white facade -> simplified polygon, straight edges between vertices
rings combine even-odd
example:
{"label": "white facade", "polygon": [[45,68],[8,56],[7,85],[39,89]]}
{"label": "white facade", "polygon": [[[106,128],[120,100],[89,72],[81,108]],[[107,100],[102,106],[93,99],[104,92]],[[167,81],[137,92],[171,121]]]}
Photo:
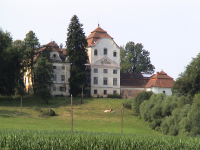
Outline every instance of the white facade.
{"label": "white facade", "polygon": [[146,91],[151,91],[156,94],[163,93],[164,93],[168,96],[172,95],[172,93],[171,88],[161,87],[153,87],[149,88],[146,88]]}
{"label": "white facade", "polygon": [[104,38],[100,38],[98,42],[93,46],[88,48],[88,53],[89,59],[91,66],[91,96],[95,97],[99,95],[100,96],[106,97],[108,93],[109,94],[112,94],[116,93],[120,94],[120,49],[112,39],[105,37]]}
{"label": "white facade", "polygon": [[69,92],[69,86],[70,70],[70,63],[66,62],[67,61],[62,61],[60,57],[58,52],[54,51],[52,52],[50,52],[50,58],[52,61],[54,73],[53,74],[53,81],[54,85],[52,87],[52,95],[62,95],[66,96],[70,95]]}

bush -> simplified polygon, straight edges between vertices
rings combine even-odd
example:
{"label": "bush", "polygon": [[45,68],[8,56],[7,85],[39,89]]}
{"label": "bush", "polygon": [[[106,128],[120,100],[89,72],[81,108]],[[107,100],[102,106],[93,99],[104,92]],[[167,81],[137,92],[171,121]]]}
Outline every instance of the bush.
{"label": "bush", "polygon": [[108,94],[107,98],[121,98],[121,95],[117,94]]}
{"label": "bush", "polygon": [[55,116],[56,115],[54,110],[50,109],[49,108],[46,112],[47,115],[50,116]]}
{"label": "bush", "polygon": [[154,92],[149,91],[151,92],[143,91],[139,93],[134,100],[134,106],[136,114],[139,115],[140,114],[139,107],[140,109],[140,104],[145,100],[149,100],[151,96],[153,93]]}
{"label": "bush", "polygon": [[123,103],[123,106],[128,109],[132,109],[132,101],[128,101],[128,102]]}

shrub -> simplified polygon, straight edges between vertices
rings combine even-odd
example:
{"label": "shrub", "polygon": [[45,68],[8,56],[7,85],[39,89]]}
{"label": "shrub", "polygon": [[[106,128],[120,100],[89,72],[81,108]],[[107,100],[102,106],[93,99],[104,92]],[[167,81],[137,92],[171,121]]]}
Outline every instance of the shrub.
{"label": "shrub", "polygon": [[154,93],[150,91],[150,92],[143,91],[139,93],[134,100],[134,106],[136,114],[139,115],[140,114],[139,107],[140,109],[140,104],[145,100],[149,100],[151,96],[151,95]]}
{"label": "shrub", "polygon": [[50,116],[55,116],[56,115],[54,110],[50,109],[49,108],[46,112],[47,115]]}
{"label": "shrub", "polygon": [[117,94],[108,94],[107,98],[121,98],[121,95]]}
{"label": "shrub", "polygon": [[128,102],[123,103],[123,106],[128,109],[132,109],[132,101],[128,101]]}

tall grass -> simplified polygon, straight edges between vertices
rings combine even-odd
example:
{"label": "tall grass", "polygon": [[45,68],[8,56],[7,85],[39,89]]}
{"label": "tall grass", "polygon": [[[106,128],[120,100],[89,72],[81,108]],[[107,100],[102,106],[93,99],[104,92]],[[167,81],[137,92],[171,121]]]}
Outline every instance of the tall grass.
{"label": "tall grass", "polygon": [[89,149],[115,150],[128,149],[133,149],[137,150],[146,149],[169,149],[167,150],[174,149],[199,149],[200,145],[200,140],[197,138],[185,138],[166,136],[153,136],[149,135],[129,134],[123,134],[125,135],[117,134],[100,133],[90,132],[75,132],[72,136],[70,132],[62,131],[42,131],[36,130],[38,131],[24,130],[0,130],[0,149],[11,149],[9,150],[18,149],[24,150],[31,149],[82,149],[80,150]]}

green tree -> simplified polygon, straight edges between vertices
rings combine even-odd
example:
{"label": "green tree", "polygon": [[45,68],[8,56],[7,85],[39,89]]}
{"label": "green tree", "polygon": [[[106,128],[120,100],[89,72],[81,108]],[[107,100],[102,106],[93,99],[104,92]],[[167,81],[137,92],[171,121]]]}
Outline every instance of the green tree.
{"label": "green tree", "polygon": [[150,53],[147,50],[143,49],[143,45],[140,43],[135,44],[134,42],[128,42],[125,47],[120,47],[120,58],[121,62],[120,64],[121,68],[121,72],[125,72],[142,73],[140,72],[149,73],[154,73],[154,69],[155,69],[154,65],[151,64],[150,57],[149,58]]}
{"label": "green tree", "polygon": [[47,60],[47,56],[42,55],[38,58],[34,67],[34,88],[35,86],[34,91],[35,94],[43,99],[46,105],[48,103],[48,99],[50,99],[52,95],[51,94],[51,87],[53,84],[52,78],[53,76],[53,66],[51,62],[49,62],[48,58]]}
{"label": "green tree", "polygon": [[[31,81],[34,81],[33,78],[34,67],[33,67],[36,62],[37,59],[36,58],[37,52],[38,54],[37,50],[40,46],[39,40],[38,39],[33,31],[28,31],[30,32],[26,34],[26,38],[24,40],[25,45],[26,49],[24,55],[25,66],[28,68],[30,68],[31,72],[30,71]],[[34,85],[33,88],[34,90]]]}
{"label": "green tree", "polygon": [[189,65],[187,65],[186,70],[182,73],[181,73],[177,79],[174,83],[173,89],[172,87],[173,92],[177,93],[179,95],[190,95],[194,96],[196,94],[200,92],[200,52],[195,59],[194,57]]}
{"label": "green tree", "polygon": [[24,69],[23,62],[23,55],[24,49],[23,42],[19,40],[13,42],[10,33],[6,32],[0,31],[0,80],[0,94],[6,94],[4,95],[13,94],[14,92],[14,88],[18,86],[19,85],[23,87],[23,67]]}
{"label": "green tree", "polygon": [[70,69],[71,76],[69,80],[70,88],[69,92],[74,96],[81,93],[82,89],[83,88],[81,87],[86,85],[86,72],[85,68],[87,67],[84,65],[88,63],[88,59],[87,50],[86,48],[88,44],[86,38],[85,34],[82,27],[83,26],[79,21],[78,17],[75,14],[71,19],[71,21],[68,27],[67,39],[66,44],[67,49],[65,50],[67,51],[68,59],[72,65],[71,66],[71,71]]}

